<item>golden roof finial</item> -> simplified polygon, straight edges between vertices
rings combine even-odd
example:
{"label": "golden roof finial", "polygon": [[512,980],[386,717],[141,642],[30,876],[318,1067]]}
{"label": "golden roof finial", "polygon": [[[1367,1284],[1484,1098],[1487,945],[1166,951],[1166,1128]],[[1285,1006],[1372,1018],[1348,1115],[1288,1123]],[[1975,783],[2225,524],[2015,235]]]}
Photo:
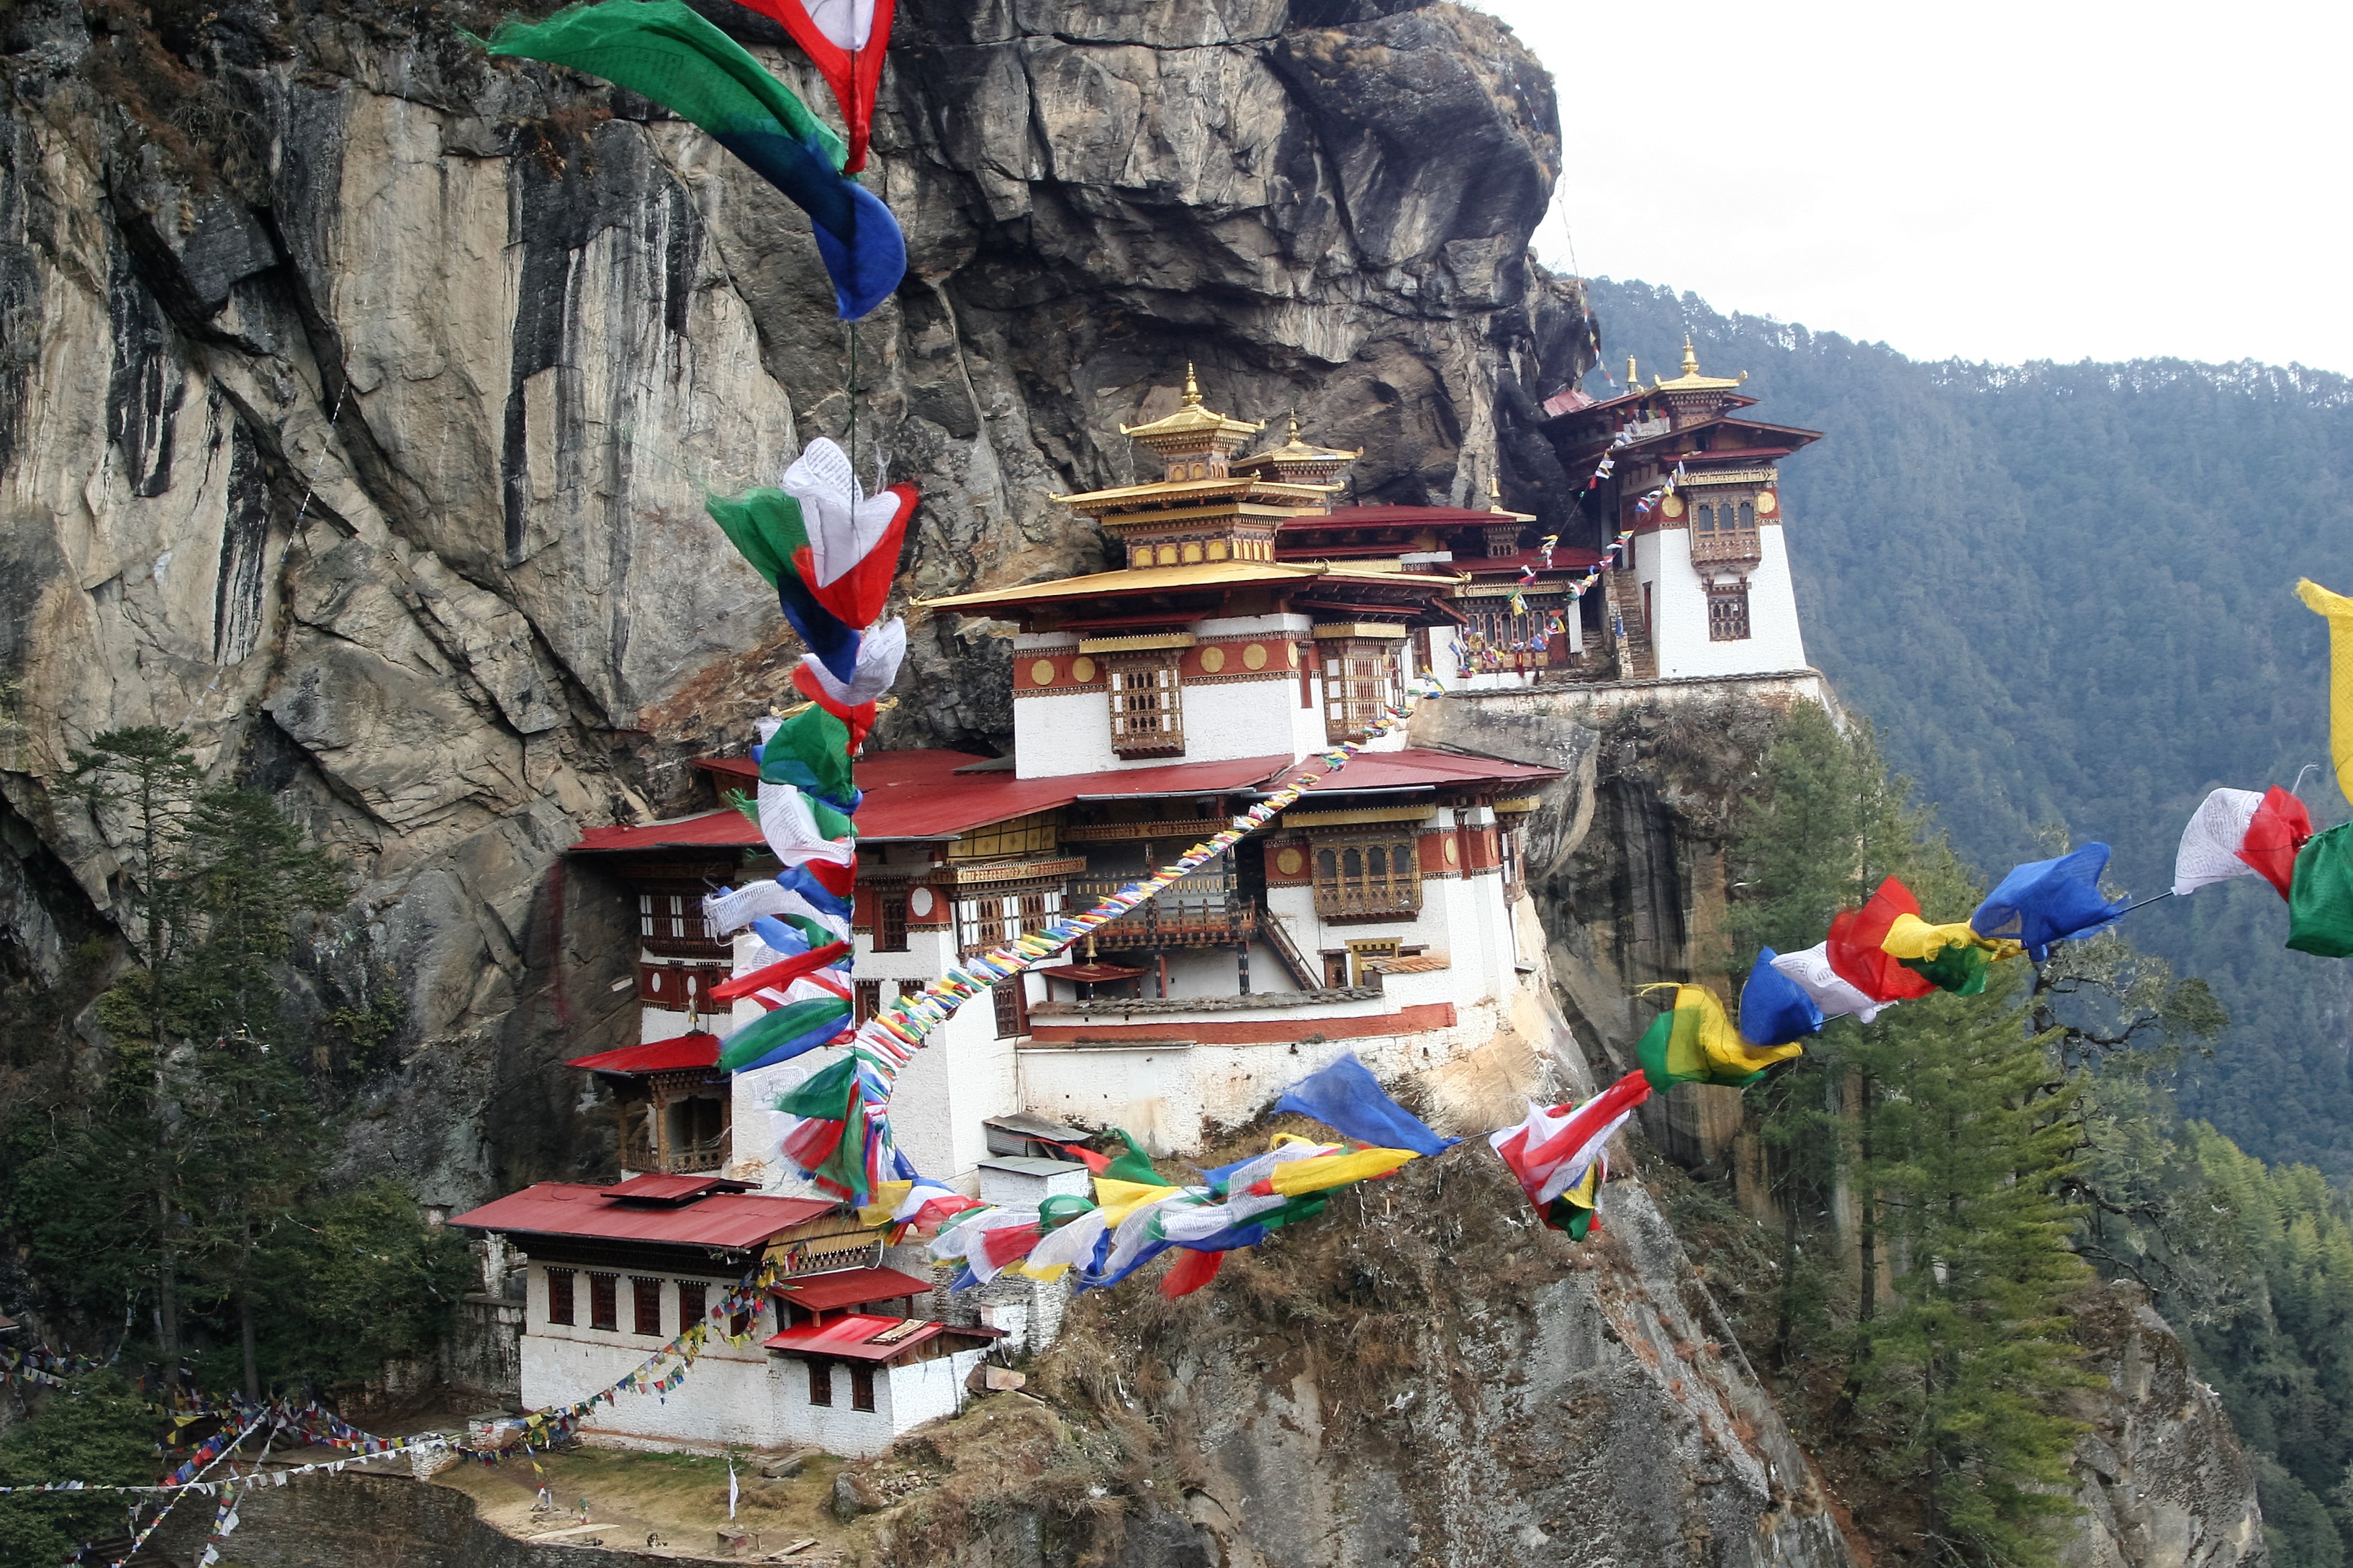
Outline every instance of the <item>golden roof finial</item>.
{"label": "golden roof finial", "polygon": [[1294,408],[1288,417],[1288,443],[1293,445],[1301,444],[1301,428]]}
{"label": "golden roof finial", "polygon": [[1626,362],[1626,382],[1629,392],[1640,390],[1640,384],[1636,356],[1630,354]]}
{"label": "golden roof finial", "polygon": [[1691,335],[1687,331],[1684,342],[1681,368],[1683,375],[1691,376],[1698,374],[1699,364]]}
{"label": "golden roof finial", "polygon": [[1194,363],[1188,360],[1182,402],[1188,406],[1201,405],[1203,398],[1196,376]]}
{"label": "golden roof finial", "polygon": [[1499,479],[1496,476],[1491,473],[1488,488],[1488,492],[1491,499],[1500,500],[1501,497]]}

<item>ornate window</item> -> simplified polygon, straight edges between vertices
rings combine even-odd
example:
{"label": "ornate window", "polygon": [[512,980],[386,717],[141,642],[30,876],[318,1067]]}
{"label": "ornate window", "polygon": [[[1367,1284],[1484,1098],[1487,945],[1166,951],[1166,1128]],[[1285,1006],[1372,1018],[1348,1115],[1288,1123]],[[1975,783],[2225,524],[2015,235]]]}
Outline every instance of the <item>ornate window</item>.
{"label": "ornate window", "polygon": [[703,1322],[707,1308],[707,1284],[698,1280],[681,1280],[678,1285],[680,1303],[680,1320],[682,1330]]}
{"label": "ornate window", "polygon": [[1743,579],[1728,583],[1711,583],[1707,587],[1709,637],[1714,642],[1747,640],[1750,637],[1748,583]]}
{"label": "ornate window", "polygon": [[1002,1039],[1017,1038],[1027,1032],[1026,995],[1022,977],[1017,973],[991,986],[996,1037]]}
{"label": "ornate window", "polygon": [[1174,651],[1111,661],[1107,670],[1113,749],[1121,757],[1180,754],[1184,750],[1178,656]]}
{"label": "ornate window", "polygon": [[1061,912],[1063,895],[1061,884],[1044,884],[1016,891],[991,891],[957,900],[955,910],[960,953],[968,954],[1002,945],[1050,924]]}
{"label": "ornate window", "polygon": [[1385,708],[1402,697],[1401,639],[1348,638],[1323,642],[1326,743],[1364,738],[1378,721]]}
{"label": "ornate window", "polygon": [[661,1294],[662,1280],[657,1278],[632,1277],[633,1295],[633,1331],[640,1336],[659,1339],[662,1335]]}
{"label": "ornate window", "polygon": [[876,1408],[874,1368],[870,1364],[852,1363],[850,1366],[850,1404],[853,1410],[871,1413]]}
{"label": "ornate window", "polygon": [[822,1360],[813,1359],[808,1362],[809,1404],[816,1406],[830,1406],[832,1403],[832,1369],[830,1363]]}
{"label": "ornate window", "polygon": [[1695,562],[1757,559],[1760,553],[1756,527],[1756,511],[1752,498],[1728,499],[1700,502],[1693,509],[1691,530],[1691,558]]}
{"label": "ornate window", "polygon": [[1318,841],[1314,853],[1314,897],[1318,915],[1327,921],[1418,915],[1422,900],[1415,837],[1408,832],[1365,837]]}

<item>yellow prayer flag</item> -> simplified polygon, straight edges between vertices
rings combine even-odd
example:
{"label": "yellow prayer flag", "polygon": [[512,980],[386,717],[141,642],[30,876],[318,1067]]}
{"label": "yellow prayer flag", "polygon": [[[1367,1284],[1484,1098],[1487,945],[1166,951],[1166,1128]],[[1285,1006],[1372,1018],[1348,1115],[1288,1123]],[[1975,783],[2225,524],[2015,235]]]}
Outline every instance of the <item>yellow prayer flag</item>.
{"label": "yellow prayer flag", "polygon": [[1107,1226],[1114,1227],[1136,1207],[1176,1194],[1182,1189],[1172,1186],[1136,1183],[1096,1176],[1093,1180],[1096,1201]]}
{"label": "yellow prayer flag", "polygon": [[1273,1193],[1287,1196],[1324,1191],[1388,1173],[1418,1156],[1414,1152],[1385,1148],[1368,1148],[1293,1161],[1276,1166],[1266,1179]]}
{"label": "yellow prayer flag", "polygon": [[2348,800],[2353,800],[2353,598],[2335,594],[2305,578],[2298,582],[2296,592],[2306,606],[2328,620],[2331,644],[2331,752],[2341,791]]}
{"label": "yellow prayer flag", "polygon": [[1752,1047],[1739,1036],[1715,994],[1704,986],[1678,985],[1675,1004],[1673,1031],[1677,1047],[1687,1044],[1717,1067],[1741,1074],[1753,1073],[1776,1063],[1802,1055],[1802,1047],[1795,1042],[1775,1047]]}
{"label": "yellow prayer flag", "polygon": [[871,1203],[858,1209],[858,1217],[862,1225],[872,1226],[889,1222],[899,1205],[913,1191],[913,1182],[907,1180],[895,1180],[877,1183]]}

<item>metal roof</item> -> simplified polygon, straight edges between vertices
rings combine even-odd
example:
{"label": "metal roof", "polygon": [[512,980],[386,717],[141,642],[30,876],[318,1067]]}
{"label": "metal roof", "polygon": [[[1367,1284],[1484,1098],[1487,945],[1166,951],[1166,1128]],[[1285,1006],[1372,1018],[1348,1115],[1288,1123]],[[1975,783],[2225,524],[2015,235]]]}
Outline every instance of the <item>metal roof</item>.
{"label": "metal roof", "polygon": [[676,1207],[649,1207],[614,1199],[597,1185],[542,1182],[450,1219],[449,1224],[486,1231],[716,1247],[733,1251],[754,1251],[787,1230],[840,1208],[829,1200],[721,1192]]}
{"label": "metal roof", "polygon": [[[1302,805],[1328,796],[1381,791],[1493,784],[1533,784],[1563,777],[1562,770],[1476,755],[1419,748],[1391,752],[1363,751],[1356,753],[1344,771],[1309,790]],[[1300,773],[1327,771],[1318,759],[1310,758],[1286,771],[1279,784],[1288,784]]]}
{"label": "metal roof", "polygon": [[818,1312],[927,1292],[933,1289],[933,1281],[886,1267],[870,1267],[788,1279],[772,1287],[772,1295],[805,1310]]}
{"label": "metal roof", "polygon": [[[793,1353],[881,1363],[890,1361],[944,1331],[945,1324],[885,1316],[852,1313],[838,1319],[791,1327],[764,1342],[764,1348]],[[877,1335],[893,1334],[889,1342],[876,1343]]]}

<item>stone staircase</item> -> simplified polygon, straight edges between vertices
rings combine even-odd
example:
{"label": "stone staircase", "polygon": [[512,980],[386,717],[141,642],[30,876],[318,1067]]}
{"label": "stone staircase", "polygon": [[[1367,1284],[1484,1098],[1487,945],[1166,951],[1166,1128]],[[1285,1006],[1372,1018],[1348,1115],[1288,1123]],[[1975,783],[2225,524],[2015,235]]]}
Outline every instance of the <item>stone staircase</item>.
{"label": "stone staircase", "polygon": [[1606,573],[1609,609],[1624,634],[1615,640],[1620,661],[1619,679],[1631,680],[1657,679],[1658,666],[1655,649],[1642,614],[1639,584],[1630,572],[1612,571]]}

